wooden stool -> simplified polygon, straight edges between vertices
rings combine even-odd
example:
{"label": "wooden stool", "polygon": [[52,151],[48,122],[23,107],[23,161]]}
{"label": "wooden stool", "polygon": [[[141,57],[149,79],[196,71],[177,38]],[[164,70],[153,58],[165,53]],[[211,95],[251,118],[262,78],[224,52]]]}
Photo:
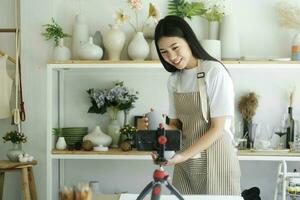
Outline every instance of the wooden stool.
{"label": "wooden stool", "polygon": [[13,162],[6,160],[0,160],[0,200],[2,200],[3,196],[4,181],[5,173],[6,172],[10,171],[19,170],[21,171],[21,175],[22,183],[21,181],[22,186],[23,198],[25,200],[37,200],[36,188],[32,168],[32,166],[37,164],[37,161],[27,162],[23,163],[19,162]]}

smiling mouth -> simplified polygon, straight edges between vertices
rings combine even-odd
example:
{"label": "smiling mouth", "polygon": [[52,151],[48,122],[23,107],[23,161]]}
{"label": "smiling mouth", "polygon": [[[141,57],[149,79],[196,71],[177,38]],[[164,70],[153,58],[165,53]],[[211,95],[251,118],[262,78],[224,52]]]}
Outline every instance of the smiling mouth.
{"label": "smiling mouth", "polygon": [[177,65],[182,61],[182,58],[179,59],[173,62],[176,66]]}

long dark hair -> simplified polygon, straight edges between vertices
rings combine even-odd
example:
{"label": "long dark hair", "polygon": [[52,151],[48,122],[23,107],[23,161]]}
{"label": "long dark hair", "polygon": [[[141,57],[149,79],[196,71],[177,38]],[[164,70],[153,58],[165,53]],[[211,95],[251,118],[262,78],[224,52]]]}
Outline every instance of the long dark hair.
{"label": "long dark hair", "polygon": [[166,70],[169,72],[174,72],[178,70],[177,68],[170,64],[165,61],[161,54],[159,50],[158,43],[159,39],[164,36],[169,37],[178,37],[182,38],[187,42],[191,49],[192,54],[197,58],[200,59],[205,60],[209,60],[219,62],[224,66],[221,62],[207,53],[201,45],[192,29],[187,22],[183,19],[177,16],[175,16],[169,15],[159,21],[156,27],[155,32],[155,43],[157,52],[161,62]]}

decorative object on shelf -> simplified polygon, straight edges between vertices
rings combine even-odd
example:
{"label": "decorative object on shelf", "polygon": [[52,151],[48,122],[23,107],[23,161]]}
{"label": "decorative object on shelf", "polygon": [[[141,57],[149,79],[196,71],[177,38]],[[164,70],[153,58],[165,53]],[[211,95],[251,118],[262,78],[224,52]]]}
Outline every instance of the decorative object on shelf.
{"label": "decorative object on shelf", "polygon": [[108,126],[108,133],[112,138],[112,147],[117,147],[118,145],[120,135],[119,131],[121,127],[117,119],[118,112],[122,110],[129,110],[134,107],[134,103],[138,98],[137,96],[138,92],[134,92],[128,89],[127,87],[123,86],[123,82],[117,82],[112,89],[89,89],[87,92],[89,95],[92,105],[87,112],[92,113],[103,114],[107,112],[109,115],[111,120]]}
{"label": "decorative object on shelf", "polygon": [[105,146],[109,146],[111,144],[112,140],[111,136],[107,135],[108,134],[103,133],[99,125],[95,127],[92,132],[83,137],[83,141],[87,140],[91,141],[94,146],[101,146],[99,145]]}
{"label": "decorative object on shelf", "polygon": [[57,61],[62,61],[69,60],[71,56],[70,54],[70,50],[65,45],[64,47],[64,42],[63,38],[72,36],[70,34],[64,33],[62,28],[52,17],[52,23],[48,24],[44,24],[43,27],[45,27],[45,32],[42,33],[46,40],[50,40],[53,39],[55,43],[55,45],[53,53],[53,59]]}
{"label": "decorative object on shelf", "polygon": [[191,27],[199,40],[207,38],[206,36],[207,34],[207,21],[205,20],[201,17],[206,11],[205,5],[203,2],[199,1],[192,1],[192,2],[188,0],[170,0],[168,4],[168,14],[171,15],[175,15],[185,19],[187,22]]}
{"label": "decorative object on shelf", "polygon": [[68,149],[80,149],[82,145],[82,140],[84,136],[88,133],[88,127],[64,127],[59,129],[61,129],[61,135],[64,137],[67,144]]}
{"label": "decorative object on shelf", "polygon": [[148,57],[149,51],[149,46],[143,35],[143,32],[138,32],[134,35],[133,39],[130,42],[128,46],[128,54],[131,59],[136,60],[144,60]]}
{"label": "decorative object on shelf", "polygon": [[71,58],[71,53],[69,49],[65,46],[64,45],[64,39],[62,38],[59,39],[59,44],[54,48],[53,53],[53,59],[56,61],[63,61],[70,60]]}
{"label": "decorative object on shelf", "polygon": [[206,9],[204,3],[199,1],[195,2],[196,1],[191,2],[184,0],[170,0],[168,4],[168,14],[173,15],[179,16],[179,17],[191,19],[194,16],[199,16],[203,15],[206,11]]}
{"label": "decorative object on shelf", "polygon": [[295,121],[293,117],[293,108],[295,95],[296,87],[294,87],[290,92],[289,90],[288,97],[288,102],[289,104],[288,109],[287,130],[286,147],[289,148],[290,148],[290,142],[294,142],[295,138]]}
{"label": "decorative object on shelf", "polygon": [[125,43],[125,35],[123,31],[119,29],[119,25],[115,24],[116,25],[109,25],[109,29],[104,32],[103,39],[105,50],[107,51],[109,60],[113,60],[115,61],[120,60],[121,54],[122,51]]}
{"label": "decorative object on shelf", "polygon": [[[143,6],[142,1],[140,0],[129,0],[127,1],[129,6],[134,12],[134,17],[131,17],[125,13],[122,9],[120,9],[116,12],[115,17],[117,23],[124,23],[126,20],[133,29],[136,33],[139,32],[143,32],[145,24],[152,24],[156,25],[160,17],[159,11],[153,3],[149,3],[149,7],[147,19],[139,21],[139,14],[138,12],[142,10]],[[133,22],[129,19],[133,19],[131,18],[135,18],[135,21]],[[155,28],[155,26],[151,28]],[[153,34],[152,39],[154,36]]]}
{"label": "decorative object on shelf", "polygon": [[295,61],[300,60],[300,34],[296,34],[294,37],[293,41],[292,42],[292,46],[291,50],[292,49],[291,53],[292,53],[291,59]]}
{"label": "decorative object on shelf", "polygon": [[18,161],[21,162],[31,162],[35,159],[34,158],[33,156],[26,153],[24,154],[19,154],[18,157]]}
{"label": "decorative object on shelf", "polygon": [[255,138],[250,138],[250,132],[252,132],[252,119],[255,114],[256,110],[258,106],[258,95],[253,92],[251,92],[247,94],[243,96],[242,95],[240,99],[238,102],[238,108],[242,116],[243,120],[243,138],[246,138],[247,140],[247,147],[250,148],[250,145],[251,141],[249,141],[254,139]]}
{"label": "decorative object on shelf", "polygon": [[81,45],[79,50],[78,51],[78,55],[79,59],[88,60],[99,60],[101,59],[103,55],[103,51],[101,47],[98,46],[93,43],[93,37],[90,37],[88,42],[84,43],[86,44]]}
{"label": "decorative object on shelf", "polygon": [[132,146],[130,147],[135,147],[135,135],[137,131],[137,128],[129,124],[127,124],[121,128],[120,131],[121,137],[121,141],[120,141],[121,143],[125,141],[129,143]]}
{"label": "decorative object on shelf", "polygon": [[238,31],[236,21],[233,15],[227,15],[223,17],[220,28],[221,51],[221,55],[223,59],[239,59],[240,57],[240,44]]}
{"label": "decorative object on shelf", "polygon": [[18,162],[19,158],[18,156],[21,154],[25,153],[24,152],[22,149],[22,143],[26,143],[27,142],[27,138],[23,133],[16,131],[10,131],[12,132],[7,132],[5,136],[2,137],[4,141],[5,142],[9,141],[13,144],[12,149],[11,149],[7,152],[7,156],[9,160],[14,162]]}
{"label": "decorative object on shelf", "polygon": [[92,142],[89,140],[84,140],[82,144],[82,148],[86,151],[92,151],[93,150],[93,146],[94,146]]}
{"label": "decorative object on shelf", "polygon": [[103,39],[102,35],[100,31],[96,31],[93,37],[93,43],[98,46],[102,48],[103,48]]}
{"label": "decorative object on shelf", "polygon": [[57,139],[56,146],[55,145],[56,149],[61,150],[63,150],[67,148],[67,144],[64,137],[63,137],[62,133],[62,129],[60,128],[53,128],[52,131],[53,131],[53,135],[55,135]]}
{"label": "decorative object on shelf", "polygon": [[56,144],[56,149],[61,150],[63,150],[67,148],[67,145],[64,137],[58,137]]}
{"label": "decorative object on shelf", "polygon": [[59,193],[59,199],[62,200],[72,200],[70,199],[79,200],[92,200],[92,192],[91,188],[90,188],[88,183],[80,183],[76,185],[78,186],[67,187],[69,186],[63,186]]}
{"label": "decorative object on shelf", "polygon": [[153,109],[154,108],[151,108],[149,113],[146,114],[146,116],[148,119],[148,129],[151,130],[157,130],[157,127],[158,129],[160,123],[164,124],[165,122],[163,115],[163,114],[158,111]]}
{"label": "decorative object on shelf", "polygon": [[214,40],[208,39],[210,40],[201,40],[200,42],[202,46],[208,54],[215,58],[219,60],[221,60],[221,41],[219,40]]}
{"label": "decorative object on shelf", "polygon": [[78,59],[79,57],[79,50],[81,47],[81,45],[86,44],[84,43],[88,42],[89,36],[89,29],[87,24],[86,24],[84,16],[80,14],[79,14],[75,16],[75,21],[72,27],[72,58],[74,59]]}
{"label": "decorative object on shelf", "polygon": [[152,40],[150,46],[150,56],[151,60],[159,60],[159,57],[156,49],[155,42],[156,41]]}
{"label": "decorative object on shelf", "polygon": [[208,36],[209,34],[209,39],[216,40],[220,39],[219,38],[219,26],[220,22],[222,19],[224,15],[224,7],[219,6],[221,5],[216,5],[216,4],[211,7],[209,7],[207,11],[202,15],[209,23],[209,29]]}
{"label": "decorative object on shelf", "polygon": [[[279,1],[275,7],[276,11],[278,15],[278,21],[280,26],[296,30],[298,32],[299,32],[300,28],[300,8],[298,4],[293,4],[289,2],[283,1]],[[291,58],[293,60],[300,60],[300,34],[297,32],[293,39],[291,49],[292,53]]]}

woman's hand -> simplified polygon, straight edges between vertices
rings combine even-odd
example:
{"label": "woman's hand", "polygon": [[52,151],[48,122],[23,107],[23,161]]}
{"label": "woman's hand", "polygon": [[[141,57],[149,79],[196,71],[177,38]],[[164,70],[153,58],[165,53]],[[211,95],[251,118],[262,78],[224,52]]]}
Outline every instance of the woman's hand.
{"label": "woman's hand", "polygon": [[168,166],[172,166],[182,162],[187,161],[185,160],[189,159],[181,154],[175,154],[172,158],[167,161],[165,165]]}
{"label": "woman's hand", "polygon": [[187,161],[185,160],[189,159],[181,154],[176,154],[170,159],[165,162],[161,163],[156,163],[156,161],[155,161],[157,157],[158,156],[156,152],[153,152],[151,155],[153,160],[155,164],[160,164],[166,166],[172,166],[182,162]]}

